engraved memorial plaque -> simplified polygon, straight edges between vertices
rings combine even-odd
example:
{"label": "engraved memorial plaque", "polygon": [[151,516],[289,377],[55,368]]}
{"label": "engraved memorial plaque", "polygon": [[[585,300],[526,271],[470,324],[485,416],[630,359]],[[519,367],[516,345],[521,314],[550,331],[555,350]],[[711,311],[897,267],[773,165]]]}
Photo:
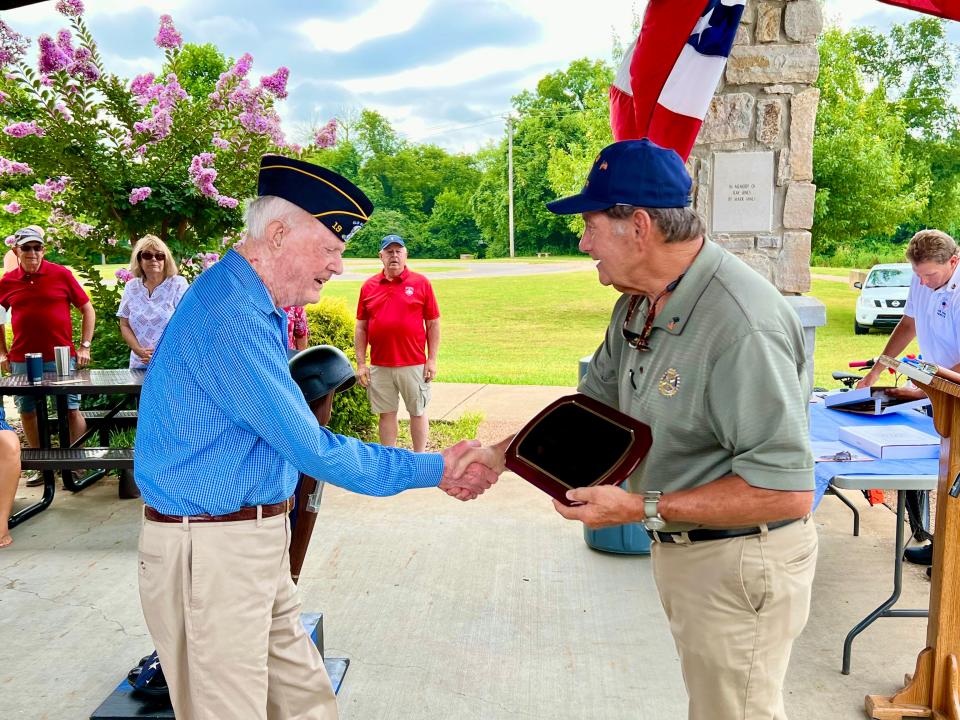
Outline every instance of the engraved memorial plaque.
{"label": "engraved memorial plaque", "polygon": [[737,232],[772,232],[774,176],[774,154],[770,152],[739,153],[718,153],[714,155],[713,209],[711,229],[714,233]]}

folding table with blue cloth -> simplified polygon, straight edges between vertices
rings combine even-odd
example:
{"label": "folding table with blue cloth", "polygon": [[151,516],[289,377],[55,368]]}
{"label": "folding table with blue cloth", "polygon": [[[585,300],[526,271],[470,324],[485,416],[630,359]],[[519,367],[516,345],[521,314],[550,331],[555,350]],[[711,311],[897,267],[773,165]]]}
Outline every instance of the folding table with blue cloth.
{"label": "folding table with blue cloth", "polygon": [[[927,617],[928,609],[893,609],[902,591],[902,555],[905,542],[904,524],[907,492],[913,490],[931,490],[937,487],[939,464],[938,459],[877,459],[868,461],[816,462],[815,467],[816,491],[814,505],[815,510],[825,493],[834,494],[854,512],[854,535],[858,535],[859,517],[856,508],[836,489],[891,489],[897,491],[896,536],[894,547],[894,560],[893,591],[887,599],[850,630],[844,641],[842,659],[842,674],[849,674],[853,639],[880,617]],[[855,414],[827,408],[821,401],[810,405],[810,429],[812,442],[837,442],[840,427],[903,425],[937,437],[932,418],[915,410],[897,412],[879,416]]]}

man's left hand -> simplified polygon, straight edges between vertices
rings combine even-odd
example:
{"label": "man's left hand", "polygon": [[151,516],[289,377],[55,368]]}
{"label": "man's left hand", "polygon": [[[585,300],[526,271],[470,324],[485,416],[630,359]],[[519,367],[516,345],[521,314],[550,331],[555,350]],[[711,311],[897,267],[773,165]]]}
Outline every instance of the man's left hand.
{"label": "man's left hand", "polygon": [[423,377],[426,382],[430,382],[437,376],[437,364],[436,360],[428,359],[424,366]]}
{"label": "man's left hand", "polygon": [[78,347],[76,350],[77,366],[81,368],[89,365],[91,361],[91,353],[90,348]]}
{"label": "man's left hand", "polygon": [[554,505],[558,513],[568,520],[579,520],[592,529],[596,529],[638,522],[644,518],[643,502],[641,496],[629,493],[615,485],[600,486],[574,489],[567,492],[567,498],[580,504],[571,508],[555,500]]}

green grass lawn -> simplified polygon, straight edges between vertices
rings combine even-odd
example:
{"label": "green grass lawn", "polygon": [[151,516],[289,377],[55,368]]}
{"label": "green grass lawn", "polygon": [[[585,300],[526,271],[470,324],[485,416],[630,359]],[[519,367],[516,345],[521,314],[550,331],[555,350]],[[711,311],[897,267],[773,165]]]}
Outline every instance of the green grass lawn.
{"label": "green grass lawn", "polygon": [[[595,272],[574,272],[541,276],[480,278],[471,280],[435,279],[433,283],[440,307],[442,334],[438,381],[516,384],[575,385],[578,359],[594,351],[601,341],[617,293],[598,285]],[[337,280],[326,286],[324,296],[344,298],[351,309],[356,307],[360,283]]]}

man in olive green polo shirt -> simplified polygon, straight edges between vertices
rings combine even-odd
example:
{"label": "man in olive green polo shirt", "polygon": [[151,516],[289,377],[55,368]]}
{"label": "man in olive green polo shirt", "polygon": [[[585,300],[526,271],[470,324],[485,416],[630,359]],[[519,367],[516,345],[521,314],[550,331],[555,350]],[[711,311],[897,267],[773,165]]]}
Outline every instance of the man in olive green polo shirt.
{"label": "man in olive green polo shirt", "polygon": [[572,489],[567,496],[581,504],[571,508],[555,502],[559,514],[596,528],[642,521],[653,539],[653,571],[679,654],[688,694],[690,720],[784,720],[782,688],[793,641],[807,622],[818,540],[810,514],[814,484],[807,420],[809,391],[801,325],[796,315],[773,286],[737,258],[705,238],[704,222],[688,205],[691,181],[679,156],[646,140],[616,142],[599,153],[582,193],[547,205],[556,214],[582,213],[586,227],[579,247],[597,261],[599,281],[621,292],[603,343],[595,354],[579,390],[649,424],[654,439],[649,454],[631,478],[629,492],[615,486]]}

